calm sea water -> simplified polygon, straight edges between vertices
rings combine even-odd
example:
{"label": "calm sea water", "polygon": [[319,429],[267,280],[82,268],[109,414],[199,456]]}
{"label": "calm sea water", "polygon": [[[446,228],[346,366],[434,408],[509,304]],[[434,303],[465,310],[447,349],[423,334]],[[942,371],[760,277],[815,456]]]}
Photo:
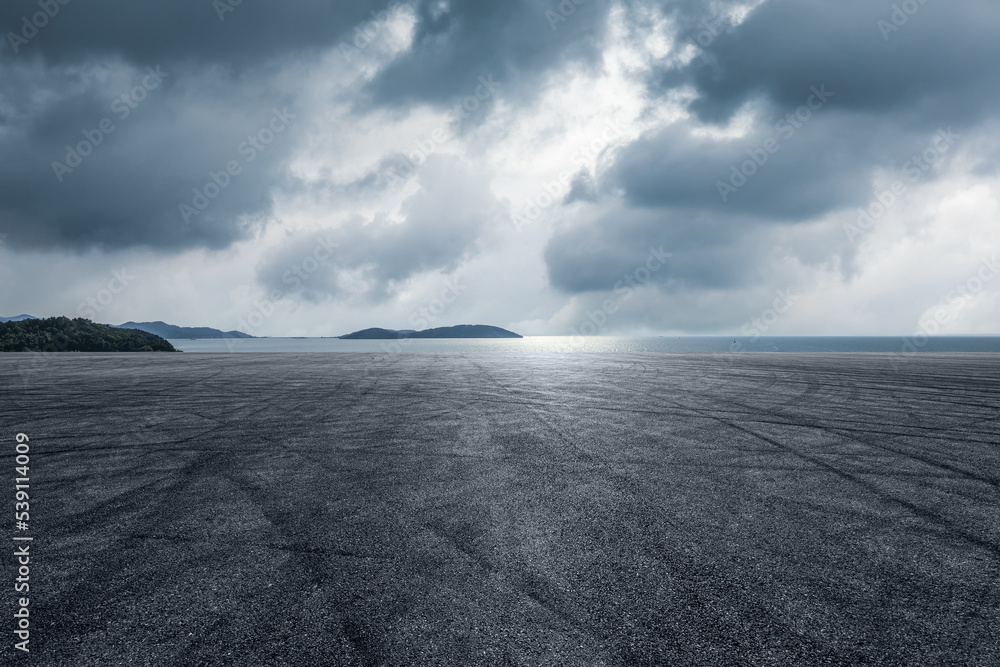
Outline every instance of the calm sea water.
{"label": "calm sea water", "polygon": [[181,339],[169,341],[178,349],[193,353],[222,352],[245,353],[293,352],[397,352],[420,353],[463,352],[623,352],[696,353],[761,352],[878,352],[889,353],[912,352],[987,352],[1000,353],[1000,337],[990,336],[920,337],[762,337],[758,338],[696,337],[530,336],[520,339],[413,339],[397,341],[377,340],[343,340],[332,338]]}

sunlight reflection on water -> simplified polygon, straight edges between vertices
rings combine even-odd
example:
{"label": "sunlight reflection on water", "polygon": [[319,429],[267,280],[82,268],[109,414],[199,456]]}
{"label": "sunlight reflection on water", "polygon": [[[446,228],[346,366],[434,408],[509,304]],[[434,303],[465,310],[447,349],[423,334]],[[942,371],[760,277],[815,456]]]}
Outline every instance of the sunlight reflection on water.
{"label": "sunlight reflection on water", "polygon": [[[467,353],[471,352],[514,353],[725,353],[732,351],[734,339],[740,344],[735,349],[747,352],[880,352],[899,353],[905,340],[899,337],[763,337],[753,340],[747,337],[639,337],[612,336],[527,336],[521,339],[412,339],[396,341],[388,340],[342,340],[334,338],[180,339],[169,341],[179,350],[196,353],[220,352],[259,353],[285,352],[314,353],[320,352],[409,353]],[[1000,337],[942,337],[929,339],[920,352],[1000,352]]]}

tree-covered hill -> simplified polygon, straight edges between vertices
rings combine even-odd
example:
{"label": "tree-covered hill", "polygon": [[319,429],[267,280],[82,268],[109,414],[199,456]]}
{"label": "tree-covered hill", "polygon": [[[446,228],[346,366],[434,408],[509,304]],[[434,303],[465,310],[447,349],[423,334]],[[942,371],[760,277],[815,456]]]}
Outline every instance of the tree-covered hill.
{"label": "tree-covered hill", "polygon": [[80,318],[53,317],[45,319],[32,319],[0,323],[0,352],[53,352],[58,351],[81,352],[130,352],[177,351],[168,341],[154,334],[134,329],[122,329]]}

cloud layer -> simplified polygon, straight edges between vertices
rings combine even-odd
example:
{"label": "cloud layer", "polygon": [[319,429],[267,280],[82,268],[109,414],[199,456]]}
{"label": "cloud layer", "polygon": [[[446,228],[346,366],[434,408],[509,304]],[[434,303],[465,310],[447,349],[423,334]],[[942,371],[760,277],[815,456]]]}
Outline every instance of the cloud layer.
{"label": "cloud layer", "polygon": [[[314,0],[287,6],[247,1],[122,3],[14,0],[0,8],[0,152],[0,245],[6,280],[31,257],[66,266],[66,282],[100,280],[106,268],[141,258],[157,272],[135,282],[150,295],[149,317],[231,328],[257,299],[280,293],[289,333],[335,333],[348,327],[328,320],[394,326],[393,317],[418,309],[458,275],[471,285],[446,318],[485,318],[532,333],[567,333],[661,246],[671,256],[602,327],[605,333],[730,332],[790,287],[805,295],[775,330],[793,333],[905,333],[917,327],[948,286],[995,250],[998,132],[1000,5],[986,0],[881,3],[862,0],[624,0],[620,2],[426,0],[344,3]],[[25,289],[4,294],[3,314],[27,311],[69,312],[81,296]],[[991,285],[952,320],[952,332],[1000,329]],[[179,275],[199,274],[202,261],[214,295],[182,312],[166,295]],[[927,243],[947,238],[950,250],[928,268]],[[143,319],[131,299],[120,298],[121,319]],[[828,304],[826,310],[809,307],[810,294]],[[915,273],[931,281],[916,289]]]}

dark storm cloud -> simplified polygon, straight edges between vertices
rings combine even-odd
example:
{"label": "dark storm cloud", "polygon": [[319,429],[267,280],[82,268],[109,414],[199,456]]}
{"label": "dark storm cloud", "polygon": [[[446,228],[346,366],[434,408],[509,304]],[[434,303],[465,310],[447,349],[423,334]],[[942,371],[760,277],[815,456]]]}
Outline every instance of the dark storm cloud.
{"label": "dark storm cloud", "polygon": [[[370,14],[364,3],[299,2],[282,5],[249,1],[219,12],[214,3],[198,1],[129,3],[113,2],[7,2],[0,9],[0,28],[4,37],[0,74],[0,150],[6,158],[0,169],[0,232],[8,233],[8,244],[13,248],[68,249],[143,247],[176,250],[197,246],[220,249],[243,237],[269,217],[272,191],[283,184],[287,159],[300,129],[289,115],[298,117],[293,97],[274,87],[267,67],[248,73],[250,67],[333,42]],[[42,26],[35,33],[22,19]],[[275,112],[284,118],[271,128]],[[167,73],[150,79],[149,71]]]}
{"label": "dark storm cloud", "polygon": [[[567,292],[607,289],[607,275],[642,261],[648,245],[664,245],[677,251],[669,270],[659,272],[653,281],[698,290],[736,287],[757,281],[769,255],[767,241],[777,228],[793,226],[850,206],[867,206],[874,196],[871,184],[877,168],[896,174],[910,181],[925,150],[940,146],[935,162],[924,162],[917,179],[930,179],[949,162],[959,135],[906,133],[877,119],[861,126],[837,111],[821,109],[796,129],[784,120],[774,125],[758,123],[746,136],[722,139],[693,135],[689,123],[679,123],[645,137],[621,151],[605,183],[605,190],[624,192],[624,204],[633,207],[554,235],[545,254],[552,284]],[[800,261],[820,265],[832,252],[850,256],[852,249],[841,234],[821,248],[796,248]]]}
{"label": "dark storm cloud", "polygon": [[[283,4],[251,0],[188,0],[126,3],[107,0],[13,0],[0,6],[0,152],[0,230],[11,247],[75,249],[142,246],[171,250],[226,247],[269,218],[273,191],[302,186],[287,182],[288,161],[309,126],[293,124],[251,163],[238,150],[247,137],[265,129],[274,108],[309,113],[294,106],[309,81],[276,76],[286,65],[311,62],[319,52],[357,45],[358,32],[375,21],[381,34],[389,0],[357,2],[307,0]],[[724,11],[750,3],[632,0],[623,16],[637,25],[650,20],[643,8],[656,7],[674,19],[679,38],[703,49],[687,66],[672,65],[647,79],[652,103],[682,87],[694,89],[693,119],[646,134],[618,154],[617,164],[596,181],[578,177],[568,201],[605,203],[621,194],[627,205],[652,212],[641,228],[670,227],[670,243],[705,242],[705,252],[728,257],[726,243],[744,235],[696,236],[685,221],[711,220],[709,227],[791,224],[868,202],[874,170],[898,167],[942,125],[962,132],[995,112],[1000,84],[1000,5],[986,0],[896,2],[915,11],[894,18],[893,3],[864,0],[767,0],[736,26]],[[413,46],[354,92],[355,110],[420,103],[449,107],[474,93],[484,76],[493,76],[512,106],[545,90],[541,83],[572,65],[600,69],[610,2],[415,0],[407,5],[416,17]],[[347,233],[359,250],[343,257],[344,267],[360,268],[365,253],[374,253],[372,280],[383,286],[433,267],[448,266],[471,246],[461,229],[411,240],[389,224],[374,223]],[[547,253],[553,279],[564,289],[593,289],[600,267],[572,270],[572,262],[599,262],[599,258],[559,248],[582,238],[630,244],[635,238],[584,228],[557,233]],[[707,139],[693,133],[699,122],[722,123],[749,100],[759,116],[748,134],[738,139]],[[127,119],[111,112],[115,96],[132,87],[156,65],[171,73]],[[382,171],[395,157],[387,154],[377,169],[354,182],[315,187],[321,196],[374,197],[387,187]],[[53,162],[67,162],[67,146],[76,146],[107,117],[116,127],[71,173],[54,173]],[[808,102],[813,87],[825,87],[835,95],[791,136],[784,136],[776,123]],[[720,193],[719,186],[772,137],[781,145],[735,192]],[[233,159],[240,169],[210,202],[203,192]],[[609,250],[610,268],[642,259],[638,251]],[[728,276],[686,270],[694,284],[724,284]],[[52,9],[35,35],[22,24],[47,7]],[[422,250],[397,258],[389,250],[408,242]],[[496,101],[491,96],[466,124],[474,126]],[[186,216],[180,205],[198,208],[198,190],[206,207]],[[127,72],[125,77],[103,74],[109,68]],[[386,242],[376,248],[367,243],[377,236]]]}
{"label": "dark storm cloud", "polygon": [[[266,255],[256,270],[259,282],[269,290],[278,290],[299,299],[318,301],[328,298],[363,298],[375,301],[387,299],[406,280],[423,272],[452,270],[475,249],[491,223],[498,219],[501,210],[484,177],[452,157],[432,156],[422,165],[418,180],[422,188],[403,203],[402,210],[405,220],[397,221],[378,216],[371,222],[356,218],[334,228],[295,235]],[[304,263],[312,264],[309,256],[321,260],[312,271],[305,271]],[[317,247],[330,251],[320,253],[316,255]]]}
{"label": "dark storm cloud", "polygon": [[670,285],[677,288],[712,289],[732,287],[746,282],[756,263],[761,259],[762,235],[754,230],[752,225],[732,226],[730,218],[700,213],[669,213],[650,211],[615,209],[592,221],[559,232],[553,236],[545,251],[550,283],[561,290],[570,293],[610,291],[624,277],[632,274],[652,256],[670,255],[663,267],[652,273],[651,282],[663,286]]}
{"label": "dark storm cloud", "polygon": [[[282,105],[282,96],[220,81],[201,81],[216,88],[220,95],[208,100],[193,95],[177,81],[184,78],[182,71],[156,68],[129,70],[113,64],[85,71],[77,68],[9,68],[2,89],[5,114],[0,144],[5,159],[0,166],[0,228],[13,248],[118,248],[136,246],[175,249],[197,245],[218,249],[245,235],[270,209],[270,190],[283,180],[281,166],[295,143],[295,112]],[[16,95],[13,87],[31,88],[33,96]]]}
{"label": "dark storm cloud", "polygon": [[[477,77],[490,74],[508,87],[503,90],[508,95],[530,95],[537,91],[530,88],[545,74],[573,62],[597,63],[601,54],[601,36],[610,3],[595,1],[576,3],[566,0],[560,13],[558,1],[532,0],[485,1],[481,0],[450,0],[445,3],[433,0],[420,4],[412,52],[386,69],[373,83],[372,91],[377,102],[395,104],[416,101],[441,102],[468,95],[478,85]],[[562,20],[554,20],[545,12],[555,12]],[[447,11],[438,13],[441,5],[447,5]]]}
{"label": "dark storm cloud", "polygon": [[[572,60],[593,60],[598,54],[596,35],[608,5],[597,2],[576,6],[555,31],[544,13],[559,3],[456,0],[346,2],[310,0],[279,4],[254,0],[186,0],[126,3],[107,0],[14,0],[0,5],[0,150],[6,158],[0,170],[0,233],[8,233],[10,247],[72,250],[140,246],[174,250],[200,246],[219,249],[241,238],[270,215],[272,190],[285,186],[286,163],[300,128],[290,129],[251,165],[234,153],[244,139],[264,127],[273,108],[294,107],[296,96],[276,90],[274,77],[281,68],[333,49],[344,55],[368,48],[368,38],[385,39],[389,9],[404,7],[417,16],[413,49],[367,84],[369,95],[356,90],[356,109],[421,101],[448,107],[476,93],[483,76],[502,85],[504,94],[537,94],[537,77]],[[148,66],[161,67],[171,74],[127,120],[111,114],[111,104],[124,83],[105,76],[107,68],[131,69],[131,76],[140,81]],[[53,163],[77,159],[67,155],[108,117],[116,127],[72,172],[54,173]],[[234,158],[244,169],[197,215],[177,210],[182,203],[196,208],[200,191]],[[362,195],[385,187],[378,172],[355,184],[333,185]],[[465,125],[478,123],[495,100],[489,98]],[[291,91],[296,82],[284,80]]]}
{"label": "dark storm cloud", "polygon": [[[695,92],[691,118],[647,133],[620,151],[596,188],[605,203],[621,198],[626,209],[555,233],[545,250],[551,284],[569,293],[608,289],[613,276],[641,263],[649,245],[662,243],[676,252],[674,262],[653,281],[696,289],[730,287],[757,281],[767,260],[766,239],[778,228],[810,222],[826,214],[866,207],[873,198],[872,183],[876,172],[900,173],[935,142],[942,127],[952,146],[995,115],[1000,95],[1000,70],[985,63],[1000,62],[1000,4],[976,0],[960,3],[805,0],[767,0],[737,26],[710,12],[708,2],[684,2],[662,6],[675,18],[679,39],[699,46],[702,52],[687,65],[664,70],[650,89],[651,100],[686,86]],[[755,116],[749,131],[737,138],[719,138],[699,131],[706,124],[726,124],[741,107]],[[841,252],[849,266],[853,248],[841,242],[802,251],[812,264]],[[954,153],[953,149],[918,176],[931,181]]]}
{"label": "dark storm cloud", "polygon": [[[478,0],[353,0],[299,0],[287,3],[247,0],[178,0],[134,3],[108,0],[40,0],[53,15],[23,43],[4,38],[4,57],[20,58],[42,56],[52,63],[77,63],[96,57],[120,57],[134,63],[188,61],[241,67],[305,51],[343,45],[348,49],[380,39],[388,9],[411,7],[417,18],[413,53],[381,76],[376,87],[382,99],[447,99],[463,93],[483,73],[530,76],[574,58],[599,56],[598,36],[610,3],[602,2],[569,3],[573,10],[553,29],[545,11],[558,11],[559,1],[540,0],[490,1]],[[0,31],[21,36],[27,21],[41,11],[38,0],[9,0],[0,7]]]}
{"label": "dark storm cloud", "polygon": [[[578,5],[568,0],[555,27],[545,12],[559,12],[560,3],[545,0],[493,1],[473,0],[367,0],[347,3],[334,0],[299,0],[294,3],[272,3],[261,0],[182,0],[136,3],[125,3],[113,0],[70,0],[64,6],[57,0],[40,0],[56,12],[37,29],[30,27],[32,17],[41,11],[37,0],[13,0],[0,7],[0,31],[16,37],[4,39],[7,56],[14,60],[41,56],[51,63],[79,63],[95,58],[122,58],[136,65],[184,62],[241,69],[285,56],[302,57],[302,53],[336,46],[349,57],[384,38],[388,18],[394,9],[409,8],[417,17],[412,51],[377,76],[370,86],[378,103],[396,104],[415,101],[447,102],[468,95],[478,84],[478,77],[492,74],[504,82],[537,81],[537,76],[574,60],[596,61],[600,56],[600,38],[609,3],[593,1]],[[21,33],[34,35],[25,41]]]}
{"label": "dark storm cloud", "polygon": [[241,66],[250,65],[307,49],[325,47],[338,40],[360,22],[372,19],[371,12],[383,9],[389,3],[374,1],[298,0],[286,3],[246,0],[238,4],[233,0],[179,0],[144,2],[123,2],[116,0],[56,0],[42,0],[41,4],[58,8],[26,44],[16,43],[18,54],[7,33],[25,34],[24,17],[30,19],[40,11],[39,0],[8,0],[0,6],[0,29],[5,37],[2,54],[5,59],[41,56],[51,63],[78,63],[94,58],[119,57],[135,64],[184,61]]}
{"label": "dark storm cloud", "polygon": [[[715,30],[713,23],[683,23],[682,37],[708,44],[690,66],[669,75],[671,85],[692,84],[699,95],[691,107],[703,122],[727,121],[745,102],[756,101],[757,122],[750,135],[729,141],[694,137],[692,123],[680,123],[642,138],[623,152],[615,175],[626,189],[630,200],[638,204],[724,209],[789,220],[806,219],[866,197],[872,169],[897,164],[942,126],[960,131],[994,113],[1000,97],[1000,70],[983,64],[1000,61],[1000,4],[977,1],[947,4],[913,0],[901,4],[913,14],[871,1],[770,0],[754,10],[739,27]],[[736,193],[720,196],[718,182],[730,183],[733,170],[757,155],[758,169]],[[776,153],[767,156],[759,151],[773,137]]]}
{"label": "dark storm cloud", "polygon": [[[300,129],[291,118],[269,143],[251,141],[250,136],[269,140],[273,113],[299,115],[291,96],[273,88],[267,63],[333,44],[383,7],[378,3],[300,2],[283,4],[248,1],[238,3],[189,0],[174,2],[24,2],[17,0],[0,7],[0,28],[5,36],[0,69],[0,149],[6,158],[0,169],[0,228],[11,247],[80,249],[143,246],[172,251],[195,246],[221,248],[243,237],[269,216],[272,190],[283,185],[286,161]],[[154,89],[141,90],[149,66],[169,73]],[[118,95],[136,90],[141,101],[116,102]],[[124,80],[108,72],[130,70]]]}
{"label": "dark storm cloud", "polygon": [[693,134],[691,123],[679,122],[643,137],[621,151],[605,185],[620,185],[632,205],[704,210],[741,217],[755,216],[760,222],[786,221],[795,224],[871,197],[871,177],[876,168],[897,169],[933,142],[935,133],[906,132],[883,119],[874,118],[862,123],[836,110],[836,90],[827,107],[812,111],[804,104],[811,93],[807,88],[800,97],[802,104],[774,122],[757,122],[745,136],[721,139]]}
{"label": "dark storm cloud", "polygon": [[[740,26],[723,32],[709,44],[685,74],[701,95],[693,107],[705,121],[725,121],[743,102],[763,95],[781,109],[800,105],[803,91],[814,85],[824,84],[838,92],[837,104],[840,109],[862,112],[899,114],[900,122],[931,124],[976,122],[997,102],[1000,70],[985,64],[1000,61],[1000,5],[990,0],[969,0],[958,3],[912,0],[894,3],[865,0],[769,0],[754,10]],[[895,10],[903,6],[913,14]],[[694,28],[689,34],[697,44]]]}

